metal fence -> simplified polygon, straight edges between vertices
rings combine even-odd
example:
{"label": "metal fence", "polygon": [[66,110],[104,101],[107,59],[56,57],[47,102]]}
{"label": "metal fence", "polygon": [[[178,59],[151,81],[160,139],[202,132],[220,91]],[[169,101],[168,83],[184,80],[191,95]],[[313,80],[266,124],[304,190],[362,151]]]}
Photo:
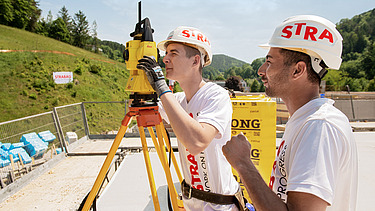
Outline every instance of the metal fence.
{"label": "metal fence", "polygon": [[88,129],[87,123],[85,115],[85,111],[83,103],[75,103],[77,104],[72,104],[64,106],[56,107],[53,108],[53,111],[59,134],[65,149],[65,152],[69,152],[69,148],[68,145],[73,143],[83,137],[86,136]]}
{"label": "metal fence", "polygon": [[[39,166],[47,162],[62,152],[69,153],[69,145],[87,135],[88,129],[87,122],[85,116],[85,111],[83,102],[74,104],[63,106],[53,108],[53,111],[48,112],[9,121],[0,123],[0,136],[1,148],[0,152],[1,156],[0,173],[0,186],[3,188]],[[24,149],[28,147],[21,141],[22,135],[33,133],[39,134],[45,131],[49,131],[57,138],[49,143],[46,142],[47,148],[41,153],[31,156],[32,162],[26,162],[25,157],[21,154],[9,156],[9,148],[4,148],[14,146],[21,144]]]}
{"label": "metal fence", "polygon": [[[54,116],[53,112],[47,112],[41,114],[35,115],[14,120],[0,123],[0,141],[3,149],[5,149],[5,146],[10,147],[10,144],[15,145],[16,143],[20,143],[21,137],[25,134],[34,132],[38,134],[39,133],[45,131],[49,131],[58,138],[57,126],[54,120]],[[20,155],[10,158],[7,151],[2,151],[1,158],[2,164],[0,170],[0,183],[2,188],[11,183],[22,176],[30,171],[35,167],[43,163],[52,158],[54,152],[56,154],[56,149],[61,148],[61,143],[59,139],[55,139],[54,141],[50,143],[47,152],[40,156],[36,157],[32,157],[32,162],[29,163],[22,159],[18,159]],[[6,161],[8,157],[10,162]],[[8,145],[5,144],[9,143]]]}
{"label": "metal fence", "polygon": [[127,112],[127,108],[128,100],[124,101],[118,101],[96,102],[83,102],[82,105],[86,115],[87,125],[87,129],[86,133],[89,139],[113,139],[117,133],[117,132],[121,125],[121,121],[122,121]]}
{"label": "metal fence", "polygon": [[10,158],[8,154],[0,148],[0,161],[5,160],[9,160],[12,162],[0,164],[0,186],[3,188],[39,166],[55,157],[60,152],[69,153],[69,145],[84,137],[93,138],[112,138],[117,132],[123,118],[127,111],[127,101],[118,101],[114,102],[85,102],[62,106],[58,107],[54,107],[52,111],[39,114],[18,119],[0,123],[0,146],[5,145],[9,146],[19,143],[23,135],[33,133],[39,134],[40,132],[49,131],[57,138],[49,143],[46,151],[40,156],[34,156],[31,163],[24,163],[22,159],[17,159],[20,155]]}

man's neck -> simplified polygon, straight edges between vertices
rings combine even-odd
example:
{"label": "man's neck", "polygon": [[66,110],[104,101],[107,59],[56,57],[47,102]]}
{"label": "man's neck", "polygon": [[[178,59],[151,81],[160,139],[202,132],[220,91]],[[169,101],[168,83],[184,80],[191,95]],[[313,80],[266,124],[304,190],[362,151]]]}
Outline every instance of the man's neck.
{"label": "man's neck", "polygon": [[206,82],[203,81],[201,77],[200,80],[192,80],[188,81],[180,82],[180,85],[184,92],[186,97],[187,102],[189,102],[198,90],[202,87],[203,87]]}
{"label": "man's neck", "polygon": [[285,102],[285,103],[287,107],[288,111],[291,117],[300,107],[301,107],[310,101],[314,99],[319,98],[319,88],[309,87],[304,87],[306,88],[296,89],[293,90],[299,90],[301,91],[296,91],[291,93],[286,96],[280,98]]}

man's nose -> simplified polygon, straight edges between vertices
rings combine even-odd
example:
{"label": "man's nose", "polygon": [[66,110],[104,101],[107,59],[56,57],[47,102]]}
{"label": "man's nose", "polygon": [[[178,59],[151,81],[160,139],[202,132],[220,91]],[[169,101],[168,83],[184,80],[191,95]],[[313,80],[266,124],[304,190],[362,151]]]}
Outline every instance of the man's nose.
{"label": "man's nose", "polygon": [[259,68],[257,72],[259,76],[265,75],[266,65],[266,63],[263,63]]}
{"label": "man's nose", "polygon": [[169,63],[169,59],[168,59],[167,55],[163,58],[163,62],[166,64]]}

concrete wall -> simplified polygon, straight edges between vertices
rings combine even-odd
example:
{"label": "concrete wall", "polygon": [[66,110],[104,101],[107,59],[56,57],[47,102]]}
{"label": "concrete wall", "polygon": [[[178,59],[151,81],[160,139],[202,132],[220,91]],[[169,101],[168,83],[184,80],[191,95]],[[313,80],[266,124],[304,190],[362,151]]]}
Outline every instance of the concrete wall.
{"label": "concrete wall", "polygon": [[354,116],[353,113],[352,104],[350,99],[336,99],[335,102],[334,106],[343,112],[351,121],[356,120],[370,120],[374,121],[375,119],[375,100],[371,99],[371,100],[353,100]]}

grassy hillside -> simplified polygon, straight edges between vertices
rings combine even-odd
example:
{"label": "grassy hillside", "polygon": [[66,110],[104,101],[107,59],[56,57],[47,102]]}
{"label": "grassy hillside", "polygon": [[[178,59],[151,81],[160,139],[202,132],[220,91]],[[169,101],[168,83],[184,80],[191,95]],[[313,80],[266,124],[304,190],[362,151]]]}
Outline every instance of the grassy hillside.
{"label": "grassy hillside", "polygon": [[213,66],[211,67],[220,71],[220,72],[224,72],[225,70],[229,69],[234,66],[237,67],[242,67],[242,66],[247,63],[245,62],[232,57],[222,54],[216,54],[218,55],[213,55],[213,61],[211,65],[209,66]]}
{"label": "grassy hillside", "polygon": [[[129,74],[126,69],[125,64],[114,61],[100,55],[60,42],[56,40],[15,28],[0,25],[0,50],[28,50],[28,51],[0,53],[0,109],[1,113],[0,118],[0,122],[49,111],[55,106],[59,106],[84,101],[120,101],[128,98],[128,94],[124,89]],[[52,74],[59,71],[64,71],[73,72],[74,76],[74,83],[58,85],[53,82]],[[62,54],[46,52],[28,52],[29,50],[52,51],[66,52],[70,54]]]}
{"label": "grassy hillside", "polygon": [[223,73],[233,67],[241,67],[245,64],[247,64],[247,63],[232,57],[222,54],[216,54],[218,55],[213,55],[212,63],[208,66],[203,68],[203,77],[211,80],[215,80],[217,76],[225,74]]}

